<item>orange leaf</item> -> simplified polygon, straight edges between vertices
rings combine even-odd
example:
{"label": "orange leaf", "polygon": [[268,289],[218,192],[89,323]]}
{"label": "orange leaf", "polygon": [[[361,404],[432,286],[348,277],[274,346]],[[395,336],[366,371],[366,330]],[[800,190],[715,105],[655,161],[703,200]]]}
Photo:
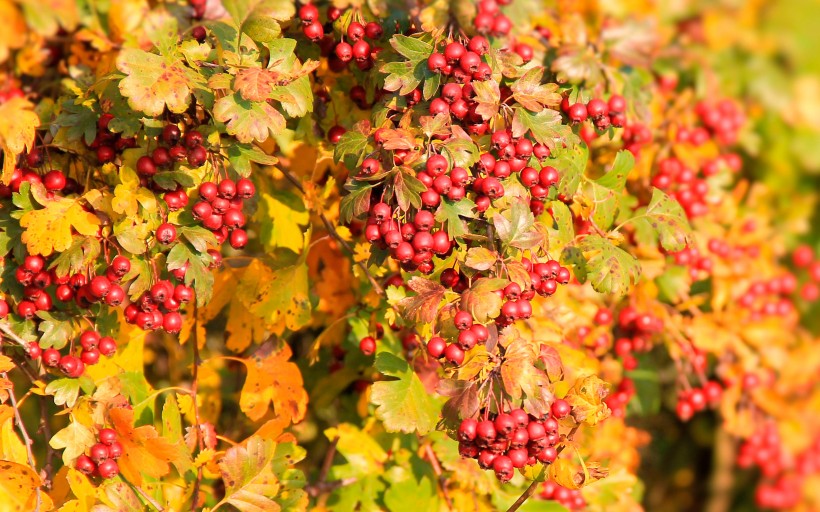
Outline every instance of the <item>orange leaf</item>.
{"label": "orange leaf", "polygon": [[308,397],[303,385],[302,376],[298,367],[288,360],[293,356],[290,348],[286,343],[277,349],[273,343],[266,343],[251,357],[242,361],[247,367],[247,377],[240,396],[240,409],[251,419],[255,421],[260,419],[268,413],[271,404],[277,416],[286,418],[294,423],[302,420],[305,414]]}
{"label": "orange leaf", "polygon": [[169,462],[178,459],[180,447],[171,444],[160,436],[153,425],[147,425],[138,427],[134,426],[134,413],[132,409],[114,408],[109,411],[109,416],[123,448],[123,454],[118,461],[119,467],[123,475],[130,481],[136,485],[141,485],[143,475],[155,478],[168,474],[170,470]]}

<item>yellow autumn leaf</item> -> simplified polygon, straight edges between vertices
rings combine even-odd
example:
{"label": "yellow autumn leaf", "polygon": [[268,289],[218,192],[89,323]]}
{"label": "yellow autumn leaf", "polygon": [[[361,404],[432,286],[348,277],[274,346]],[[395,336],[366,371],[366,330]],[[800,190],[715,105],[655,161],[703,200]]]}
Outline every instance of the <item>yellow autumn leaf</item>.
{"label": "yellow autumn leaf", "polygon": [[31,189],[35,199],[45,208],[27,211],[20,220],[20,224],[25,230],[22,235],[22,241],[26,244],[29,254],[48,256],[55,252],[65,251],[71,246],[73,231],[86,236],[93,236],[97,234],[100,221],[94,214],[84,210],[79,199],[72,199],[56,197],[52,199],[46,198],[44,187],[40,184],[34,184]]}
{"label": "yellow autumn leaf", "polygon": [[[33,104],[24,98],[14,98],[0,105],[0,146],[5,156],[1,180],[2,184],[8,184],[14,169],[17,158],[27,147],[32,148],[35,140],[35,131],[39,124],[39,117],[33,110]],[[0,15],[4,14],[2,4],[0,2]],[[2,40],[0,40],[0,48],[2,48]],[[7,32],[5,28],[1,32]]]}
{"label": "yellow autumn leaf", "polygon": [[[28,465],[3,460],[0,464],[0,502],[5,512],[28,512],[37,508],[38,494],[37,490],[42,483],[40,478]],[[50,510],[50,502],[45,492],[40,492],[40,510]],[[49,508],[44,508],[42,500],[48,500]]]}
{"label": "yellow autumn leaf", "polygon": [[75,469],[69,467],[66,477],[69,486],[72,493],[76,499],[68,501],[60,508],[60,512],[89,512],[97,502],[97,493],[96,489],[89,481],[87,477]]}
{"label": "yellow autumn leaf", "polygon": [[565,398],[572,407],[572,414],[576,421],[585,423],[590,425],[594,425],[610,416],[610,411],[603,399],[609,394],[608,385],[596,375],[590,375],[577,381],[571,391]]}
{"label": "yellow autumn leaf", "polygon": [[152,192],[145,188],[140,186],[137,174],[131,169],[127,167],[121,167],[119,174],[121,183],[114,188],[114,196],[111,201],[111,207],[114,212],[122,214],[127,217],[132,218],[136,217],[140,204],[147,212],[155,212],[157,208],[156,196]]}
{"label": "yellow autumn leaf", "polygon": [[107,18],[108,22],[109,32],[112,40],[117,41],[122,41],[138,29],[143,26],[143,20],[149,11],[150,7],[147,0],[119,0],[111,3]]}
{"label": "yellow autumn leaf", "polygon": [[24,445],[18,436],[14,426],[14,412],[13,408],[7,405],[0,405],[0,460],[27,464],[27,453]]}
{"label": "yellow autumn leaf", "polygon": [[0,0],[0,17],[3,21],[3,29],[0,33],[0,63],[4,62],[8,57],[11,50],[20,48],[24,46],[26,42],[26,38],[27,28],[25,20],[13,1],[9,0]]}

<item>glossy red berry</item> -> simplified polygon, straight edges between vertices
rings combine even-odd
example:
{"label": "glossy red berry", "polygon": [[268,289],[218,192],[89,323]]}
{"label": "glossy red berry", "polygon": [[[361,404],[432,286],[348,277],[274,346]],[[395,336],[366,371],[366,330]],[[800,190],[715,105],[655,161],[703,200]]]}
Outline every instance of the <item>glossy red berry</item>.
{"label": "glossy red berry", "polygon": [[83,454],[79,456],[75,462],[74,466],[77,470],[86,475],[91,475],[97,468],[96,464],[93,461],[89,456]]}
{"label": "glossy red berry", "polygon": [[464,351],[456,344],[451,344],[446,347],[444,352],[444,356],[447,361],[451,363],[456,365],[460,365],[464,361],[465,355]]}
{"label": "glossy red berry", "polygon": [[97,466],[97,470],[101,478],[106,479],[111,478],[115,476],[119,473],[119,468],[115,460],[111,459],[107,459]]}
{"label": "glossy red berry", "polygon": [[157,228],[156,233],[156,238],[159,243],[167,245],[175,241],[177,236],[177,234],[175,226],[169,223],[163,223]]}
{"label": "glossy red berry", "polygon": [[361,339],[359,345],[360,350],[364,355],[369,356],[373,355],[376,350],[376,340],[372,337],[368,336]]}
{"label": "glossy red berry", "polygon": [[98,347],[97,347],[101,354],[108,357],[112,356],[116,353],[117,347],[116,341],[112,338],[108,337],[104,337],[99,340]]}

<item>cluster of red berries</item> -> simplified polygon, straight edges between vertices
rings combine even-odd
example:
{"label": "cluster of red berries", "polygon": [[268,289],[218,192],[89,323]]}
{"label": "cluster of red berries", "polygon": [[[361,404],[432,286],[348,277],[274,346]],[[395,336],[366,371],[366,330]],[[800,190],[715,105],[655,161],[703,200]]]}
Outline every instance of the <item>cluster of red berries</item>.
{"label": "cluster of red berries", "polygon": [[613,348],[616,355],[622,358],[624,369],[633,370],[637,367],[637,360],[632,353],[648,352],[652,347],[652,335],[663,331],[663,323],[661,319],[647,312],[641,313],[632,306],[625,306],[618,314],[618,336],[615,341]]}
{"label": "cluster of red berries", "polygon": [[44,366],[52,368],[57,368],[69,378],[78,378],[84,373],[85,367],[97,364],[102,356],[111,357],[117,352],[117,342],[111,337],[101,337],[97,331],[87,330],[82,333],[79,338],[80,349],[79,357],[69,354],[64,355],[58,350],[54,348],[42,349],[37,341],[28,342],[27,351],[28,357],[35,360],[39,358]]}
{"label": "cluster of red berries", "polygon": [[789,510],[800,505],[802,494],[801,490],[807,478],[814,476],[820,471],[820,438],[817,438],[802,452],[793,457],[784,449],[782,440],[775,424],[769,423],[762,426],[740,445],[737,460],[738,466],[742,468],[757,467],[764,478],[763,482],[758,483],[755,495],[756,504],[762,508],[780,510]]}
{"label": "cluster of red berries", "polygon": [[800,245],[792,252],[792,261],[795,266],[800,269],[806,269],[808,280],[801,285],[800,291],[800,295],[802,299],[808,302],[813,302],[820,299],[820,260],[816,260],[814,251],[809,245]]}
{"label": "cluster of red berries", "polygon": [[499,480],[505,483],[511,479],[515,470],[539,463],[552,463],[559,456],[556,447],[560,440],[558,419],[565,417],[571,413],[571,406],[565,400],[557,399],[552,405],[552,415],[541,419],[533,417],[520,408],[497,414],[490,414],[487,410],[482,413],[483,420],[469,418],[462,420],[457,432],[459,444],[459,452],[462,457],[476,459],[481,469],[492,469]]}
{"label": "cluster of red berries", "polygon": [[708,381],[701,387],[693,387],[689,389],[681,390],[678,394],[678,400],[676,406],[676,414],[681,421],[688,421],[693,417],[695,413],[703,411],[708,407],[716,408],[719,404],[723,393],[723,387],[716,381]]}
{"label": "cluster of red berries", "polygon": [[500,12],[500,5],[509,5],[512,0],[480,0],[477,4],[477,13],[473,21],[473,24],[477,32],[484,35],[490,34],[497,37],[507,36],[512,28],[512,23],[510,19]]}
{"label": "cluster of red berries", "polygon": [[87,147],[96,151],[97,161],[101,164],[112,162],[116,159],[117,155],[121,154],[123,150],[136,147],[137,143],[136,138],[132,137],[128,138],[124,138],[118,133],[111,131],[109,128],[110,123],[115,117],[111,114],[106,113],[101,115],[97,122],[97,130],[95,138]]}
{"label": "cluster of red berries", "polygon": [[635,394],[635,389],[634,382],[628,377],[624,377],[619,383],[617,387],[613,392],[606,396],[603,400],[610,409],[612,417],[623,418],[626,416],[626,408],[629,402]]}
{"label": "cluster of red berries", "polygon": [[143,293],[137,300],[126,306],[124,313],[126,322],[136,325],[144,330],[151,330],[162,329],[170,333],[178,333],[182,326],[182,317],[179,311],[183,306],[194,299],[194,289],[183,284],[184,274],[175,270],[171,274],[182,276],[177,278],[180,282],[176,284],[171,280],[159,280],[152,285],[150,289]]}
{"label": "cluster of red berries", "polygon": [[[700,145],[713,136],[721,145],[734,145],[737,141],[739,131],[746,122],[746,117],[734,102],[725,98],[716,102],[702,101],[695,106],[695,111],[702,125],[691,130],[680,129],[677,134],[678,142],[688,142],[695,145]],[[706,135],[702,134],[705,129]]]}
{"label": "cluster of red berries", "polygon": [[116,461],[123,453],[123,446],[117,441],[118,437],[115,431],[109,428],[102,428],[98,434],[98,442],[89,448],[87,454],[80,455],[75,462],[75,468],[86,475],[91,476],[97,476],[103,479],[109,479],[119,474],[119,468]]}
{"label": "cluster of red berries", "polygon": [[251,198],[255,195],[255,187],[252,181],[246,178],[242,178],[235,182],[225,177],[219,183],[205,182],[200,185],[199,190],[200,200],[193,206],[192,211],[193,216],[215,235],[218,243],[222,243],[227,239],[233,249],[242,249],[247,243],[248,239],[246,231],[242,228],[246,225],[246,220],[243,210],[244,201]]}
{"label": "cluster of red berries", "polygon": [[754,320],[774,316],[786,317],[794,313],[795,308],[790,296],[796,291],[798,283],[794,275],[790,273],[786,273],[780,276],[769,279],[765,281],[761,280],[753,283],[738,297],[737,302],[740,306],[750,311],[750,319]]}
{"label": "cluster of red berries", "polygon": [[690,277],[694,280],[698,280],[707,277],[712,271],[714,266],[714,262],[709,256],[701,254],[697,247],[689,246],[680,251],[670,254],[675,264],[682,266],[687,267]]}
{"label": "cluster of red berries", "polygon": [[354,61],[359,70],[365,71],[371,68],[375,59],[382,48],[370,45],[380,40],[384,34],[384,30],[381,24],[375,21],[368,22],[360,17],[356,20],[350,21],[340,41],[336,41],[330,34],[326,35],[326,32],[332,32],[333,28],[332,23],[340,18],[345,11],[331,4],[326,12],[327,25],[322,25],[318,8],[314,4],[308,3],[299,8],[298,15],[302,22],[302,33],[313,42],[319,43],[322,55],[328,58],[329,68],[335,72],[340,72],[346,69],[350,62]]}
{"label": "cluster of red berries", "polygon": [[[625,126],[626,122],[626,112],[627,104],[625,98],[619,95],[612,95],[607,102],[599,98],[594,98],[590,100],[585,104],[581,102],[570,104],[568,97],[564,97],[561,104],[561,109],[566,115],[569,120],[574,123],[582,123],[588,119],[592,121],[593,126],[599,131],[604,131],[611,127],[619,128]],[[626,131],[624,136],[626,139]]]}
{"label": "cluster of red berries", "polygon": [[642,147],[648,144],[652,141],[652,130],[646,125],[641,123],[636,122],[628,124],[623,131],[622,137],[624,148],[632,153],[637,159],[640,155],[640,152]]}
{"label": "cluster of red berries", "polygon": [[556,501],[565,508],[569,510],[581,510],[585,509],[587,504],[583,497],[580,489],[569,489],[558,484],[550,480],[546,480],[543,484],[541,491],[536,496],[541,499],[549,501]]}
{"label": "cluster of red berries", "polygon": [[104,303],[110,306],[119,306],[125,299],[124,289],[118,284],[121,279],[130,269],[130,260],[121,256],[115,257],[105,274],[89,278],[86,274],[80,273],[59,276],[54,269],[46,270],[46,261],[41,255],[29,255],[24,258],[23,264],[17,267],[15,274],[17,281],[24,286],[24,299],[19,302],[16,309],[17,314],[25,319],[34,319],[38,311],[49,311],[52,307],[52,298],[47,288],[55,284],[53,292],[55,298],[62,302],[74,301],[80,308],[87,308],[96,303]]}
{"label": "cluster of red berries", "polygon": [[486,326],[479,323],[475,323],[471,314],[466,311],[458,311],[454,316],[453,320],[456,327],[459,331],[457,338],[449,343],[443,338],[439,336],[432,337],[427,343],[427,351],[430,356],[436,359],[444,358],[449,362],[456,365],[460,365],[464,360],[466,351],[468,351],[478,344],[485,343],[489,338],[489,331]]}
{"label": "cluster of red berries", "polygon": [[386,249],[390,251],[390,256],[401,264],[402,268],[407,271],[417,270],[425,274],[430,274],[434,271],[433,256],[446,257],[452,249],[453,244],[446,231],[441,229],[431,232],[436,225],[433,213],[428,210],[418,210],[413,217],[413,221],[401,224],[393,217],[394,211],[386,202],[377,202],[371,206],[364,232],[366,239],[381,249]]}
{"label": "cluster of red berries", "polygon": [[[191,167],[200,167],[206,163],[208,156],[208,151],[203,145],[204,139],[202,133],[197,130],[188,130],[184,135],[177,124],[167,124],[158,138],[158,146],[148,155],[141,156],[136,163],[136,170],[141,178],[141,185],[148,187],[151,179],[162,169],[170,168],[177,162],[186,161]],[[187,205],[187,196],[185,201]]]}
{"label": "cluster of red berries", "polygon": [[668,193],[678,201],[689,218],[701,216],[708,212],[707,196],[709,192],[709,185],[705,179],[700,177],[698,173],[687,167],[678,159],[673,157],[669,157],[660,160],[656,174],[652,177],[652,185]]}

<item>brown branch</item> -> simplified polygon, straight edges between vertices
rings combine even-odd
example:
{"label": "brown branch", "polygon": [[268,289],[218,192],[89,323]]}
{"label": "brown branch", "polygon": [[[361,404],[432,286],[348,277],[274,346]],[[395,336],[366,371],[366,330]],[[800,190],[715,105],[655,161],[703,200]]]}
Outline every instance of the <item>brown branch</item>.
{"label": "brown branch", "polygon": [[[47,418],[49,417],[47,413],[47,396],[40,396],[39,399],[41,416],[38,431],[46,440],[50,440],[52,436],[50,425]],[[45,473],[45,484],[47,488],[51,489],[53,474],[53,467],[52,462],[55,451],[51,446],[49,442],[46,442],[46,458],[43,470]]]}
{"label": "brown branch", "polygon": [[[319,217],[328,233],[352,256],[355,252],[351,246],[338,233],[333,225],[323,212],[317,212]],[[354,262],[363,272],[370,282],[372,287],[379,295],[384,296],[385,294],[384,290],[367,268],[362,262]],[[288,180],[303,194],[305,194],[304,188],[299,179],[286,169],[279,169]]]}
{"label": "brown branch", "polygon": [[28,348],[28,343],[20,337],[13,331],[8,323],[4,322],[0,322],[0,331],[8,338],[20,345],[24,350]]}
{"label": "brown branch", "polygon": [[[533,480],[533,481],[522,494],[507,510],[507,512],[515,512],[533,495],[541,482],[538,480]],[[580,425],[575,425],[567,435],[565,441],[570,441],[577,431]],[[557,449],[557,453],[560,454],[566,446],[566,443]]]}
{"label": "brown branch", "polygon": [[350,485],[358,481],[358,477],[349,477],[343,479],[327,482],[317,482],[316,484],[307,486],[305,490],[312,497],[316,497],[323,494],[331,492],[336,489],[345,486]]}
{"label": "brown branch", "polygon": [[337,436],[331,441],[331,443],[328,448],[324,458],[322,466],[320,470],[318,481],[320,483],[324,483],[332,465],[333,459],[335,456],[337,445],[341,437]]}
{"label": "brown branch", "polygon": [[432,448],[432,444],[428,443],[425,446],[426,455],[432,466],[434,473],[437,477],[438,484],[447,506],[449,510],[453,510],[453,505],[446,488],[447,479],[444,475],[438,458]]}
{"label": "brown branch", "polygon": [[[194,318],[193,337],[193,360],[191,393],[193,405],[195,424],[194,426],[197,442],[200,452],[204,449],[204,442],[200,425],[200,417],[198,403],[198,368],[201,363],[198,344],[199,344],[198,333],[198,309],[195,304],[193,311]],[[192,498],[191,511],[195,512],[196,509],[201,482],[203,475],[202,467],[197,468],[197,473]]]}
{"label": "brown branch", "polygon": [[725,512],[729,510],[732,504],[734,479],[734,459],[736,451],[735,441],[725,430],[719,429],[716,435],[713,459],[713,468],[709,483],[709,496],[704,508],[704,512]]}
{"label": "brown branch", "polygon": [[[9,397],[14,413],[15,420],[24,442],[26,450],[28,463],[32,470],[38,475],[38,472],[35,465],[34,458],[31,448],[32,442],[20,414],[13,386],[8,389]],[[37,498],[37,502],[35,510],[39,512],[41,508],[42,499],[39,485],[36,489]],[[3,379],[8,379],[8,376],[6,372],[2,372],[0,375]]]}

